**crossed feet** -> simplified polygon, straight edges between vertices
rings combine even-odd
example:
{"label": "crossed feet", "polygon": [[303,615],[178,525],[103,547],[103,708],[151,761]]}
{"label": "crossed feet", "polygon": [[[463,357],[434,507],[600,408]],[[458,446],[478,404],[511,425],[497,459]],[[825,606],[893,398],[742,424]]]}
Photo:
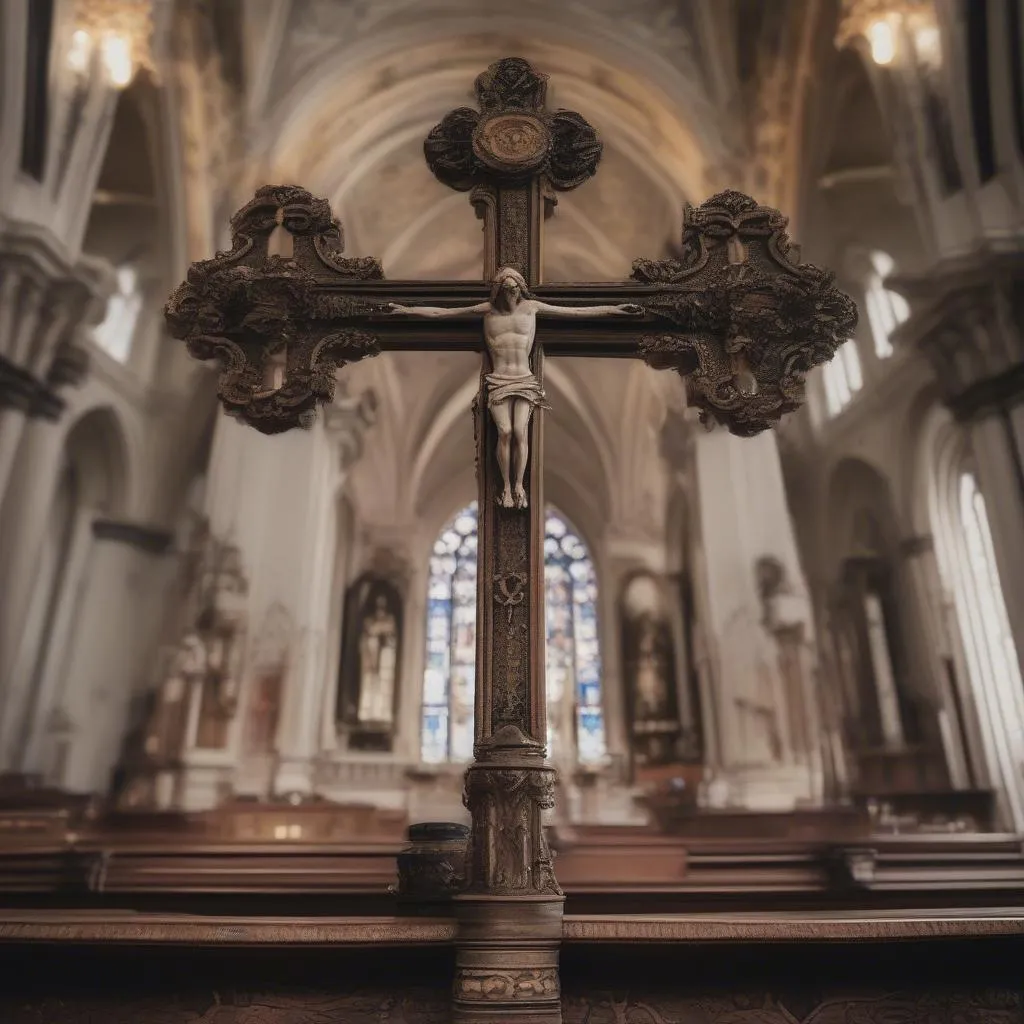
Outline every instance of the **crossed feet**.
{"label": "crossed feet", "polygon": [[498,500],[498,504],[502,507],[508,509],[526,509],[528,505],[527,497],[525,489],[523,485],[516,485],[514,490],[506,487]]}

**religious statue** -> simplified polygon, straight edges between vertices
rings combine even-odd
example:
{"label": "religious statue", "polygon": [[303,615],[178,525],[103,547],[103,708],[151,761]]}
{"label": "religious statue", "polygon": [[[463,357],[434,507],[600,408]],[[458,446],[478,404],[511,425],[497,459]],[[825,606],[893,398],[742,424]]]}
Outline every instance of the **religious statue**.
{"label": "religious statue", "polygon": [[775,640],[777,647],[777,664],[786,706],[786,729],[790,750],[799,758],[812,756],[812,737],[816,731],[816,703],[813,682],[814,669],[810,622],[810,604],[806,597],[794,592],[783,564],[773,556],[762,556],[755,564],[755,574],[763,611],[762,624]]}
{"label": "religious statue", "polygon": [[661,655],[658,632],[658,624],[649,616],[643,616],[638,625],[638,645],[635,675],[636,717],[642,720],[662,718],[667,710],[669,681],[666,676],[664,659]]}
{"label": "religious statue", "polygon": [[201,642],[194,632],[189,632],[184,637],[172,656],[166,676],[158,691],[154,707],[146,729],[144,741],[144,751],[147,757],[157,763],[165,764],[179,757],[184,746],[189,691],[194,680],[202,676],[205,669],[205,652]]}
{"label": "religious statue", "polygon": [[349,749],[384,751],[390,749],[395,717],[395,699],[398,688],[399,651],[401,640],[401,596],[396,586],[389,580],[369,572],[360,576],[350,587],[345,604],[345,627],[339,685],[339,718],[348,735]]}
{"label": "religious statue", "polygon": [[371,723],[391,722],[393,715],[393,704],[397,654],[397,626],[394,616],[389,612],[385,596],[378,593],[373,612],[363,620],[359,647],[360,661],[360,680],[358,718],[360,722]]}
{"label": "religious statue", "polygon": [[676,683],[674,650],[663,602],[663,594],[657,580],[646,572],[629,580],[623,593],[623,658],[625,675],[630,698],[631,724],[631,744],[634,761],[639,768],[678,763],[682,727]]}
{"label": "religious statue", "polygon": [[196,630],[200,638],[205,659],[196,745],[203,748],[222,749],[227,743],[227,728],[236,711],[240,687],[240,664],[248,599],[248,582],[242,570],[239,550],[232,544],[215,543],[209,567],[202,577],[200,610],[196,622]]}
{"label": "religious statue", "polygon": [[761,767],[781,763],[789,758],[787,701],[779,664],[777,639],[762,619],[758,619],[752,607],[744,602],[728,619],[722,632],[723,643],[728,644],[728,676],[735,713],[728,728],[729,759],[736,764]]}
{"label": "religious statue", "polygon": [[[636,304],[580,306],[564,306],[547,303],[533,297],[523,276],[514,269],[505,266],[494,275],[489,301],[466,307],[410,307],[389,303],[390,312],[435,319],[482,313],[484,337],[491,364],[490,372],[484,374],[487,405],[498,432],[497,455],[503,486],[498,502],[504,508],[526,509],[528,503],[524,483],[529,453],[529,425],[534,407],[545,407],[545,395],[540,381],[531,368],[530,359],[536,337],[536,319],[538,314],[564,318],[577,317],[581,318],[616,315],[643,316],[644,309]],[[513,442],[515,460],[513,481],[512,470]]]}

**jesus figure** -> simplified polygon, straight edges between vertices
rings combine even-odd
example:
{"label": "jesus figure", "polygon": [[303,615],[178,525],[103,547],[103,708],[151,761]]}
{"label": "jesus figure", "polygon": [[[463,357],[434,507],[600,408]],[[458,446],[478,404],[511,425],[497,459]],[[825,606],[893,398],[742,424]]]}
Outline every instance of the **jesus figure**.
{"label": "jesus figure", "polygon": [[[539,380],[532,371],[530,361],[535,339],[537,314],[581,318],[612,315],[642,316],[645,312],[640,305],[556,306],[532,297],[522,274],[508,267],[499,270],[494,276],[489,300],[469,307],[407,307],[396,304],[389,305],[390,312],[429,318],[446,318],[470,313],[483,315],[484,338],[490,358],[491,372],[485,374],[487,405],[498,432],[497,457],[504,484],[498,503],[505,508],[526,509],[527,499],[524,482],[529,452],[529,426],[534,406],[545,407],[545,395]],[[513,443],[515,476],[513,481]]]}

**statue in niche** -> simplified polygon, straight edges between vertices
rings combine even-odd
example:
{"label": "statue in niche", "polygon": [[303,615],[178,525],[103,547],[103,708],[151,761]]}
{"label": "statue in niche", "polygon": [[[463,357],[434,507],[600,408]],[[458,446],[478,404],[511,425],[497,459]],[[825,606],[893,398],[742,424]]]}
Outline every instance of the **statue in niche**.
{"label": "statue in niche", "polygon": [[675,660],[671,633],[660,583],[651,575],[641,573],[628,581],[623,594],[623,641],[624,667],[631,721],[631,741],[634,763],[639,769],[674,764],[680,762],[680,741],[682,732],[675,672]]}
{"label": "statue in niche", "polygon": [[201,677],[205,669],[205,652],[198,636],[193,632],[188,632],[172,655],[167,674],[159,689],[144,741],[144,749],[148,758],[155,763],[166,765],[179,760],[185,746],[189,699],[193,683]]}
{"label": "statue in niche", "polygon": [[357,717],[362,724],[390,723],[393,717],[394,686],[397,666],[397,621],[389,610],[385,596],[377,594],[372,613],[363,618],[359,641],[360,679],[359,700]]}
{"label": "statue in niche", "polygon": [[350,749],[390,750],[395,723],[401,626],[401,596],[392,582],[366,573],[350,588],[346,603],[346,624],[339,695],[341,721],[348,731]]}
{"label": "statue in niche", "polygon": [[[156,802],[155,783],[157,776],[180,765],[183,753],[191,745],[217,749],[226,746],[228,725],[235,712],[239,685],[239,670],[244,638],[248,588],[238,548],[214,538],[205,519],[196,518],[181,564],[181,608],[177,642],[163,649],[170,652],[158,686],[150,696],[140,726],[132,730],[125,743],[125,749],[115,788],[117,805],[126,808],[150,807]],[[199,702],[195,735],[189,735],[190,710]]]}
{"label": "statue in niche", "polygon": [[724,682],[731,696],[731,713],[723,721],[729,760],[737,766],[762,767],[783,762],[786,748],[780,711],[784,703],[775,639],[748,603],[744,602],[727,620],[721,636]]}
{"label": "statue in niche", "polygon": [[809,704],[812,676],[811,654],[808,644],[810,607],[806,599],[792,591],[782,562],[771,556],[762,556],[755,564],[755,575],[762,608],[762,625],[775,640],[777,648],[777,665],[784,697],[789,750],[798,759],[806,759],[812,752],[815,715]]}
{"label": "statue in niche", "polygon": [[234,545],[216,544],[211,562],[201,581],[202,602],[196,625],[205,657],[196,746],[207,749],[223,749],[227,743],[229,725],[236,711],[240,686],[240,668],[248,594],[248,583],[242,571],[240,551]]}
{"label": "statue in niche", "polygon": [[282,699],[294,631],[292,617],[283,604],[275,602],[268,610],[255,637],[247,674],[250,678],[243,736],[243,750],[248,757],[269,754],[274,750],[280,716]]}

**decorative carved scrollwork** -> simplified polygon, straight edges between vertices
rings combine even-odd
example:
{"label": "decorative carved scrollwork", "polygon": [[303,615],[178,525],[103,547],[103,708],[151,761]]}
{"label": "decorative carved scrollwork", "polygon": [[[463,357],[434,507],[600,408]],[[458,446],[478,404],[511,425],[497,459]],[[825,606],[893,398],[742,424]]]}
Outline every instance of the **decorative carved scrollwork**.
{"label": "decorative carved scrollwork", "polygon": [[484,767],[473,766],[467,771],[463,803],[471,811],[476,828],[472,837],[470,891],[484,891],[490,894],[509,894],[562,895],[555,879],[552,856],[543,827],[542,812],[554,806],[555,773],[553,769],[535,766],[499,766],[491,763]]}
{"label": "decorative carved scrollwork", "polygon": [[[226,411],[268,434],[312,424],[316,407],[334,400],[336,368],[379,352],[376,337],[359,326],[337,328],[337,319],[359,319],[382,310],[378,305],[331,293],[321,287],[337,280],[378,280],[384,276],[377,260],[344,258],[342,227],[332,216],[328,202],[294,186],[266,186],[232,218],[232,251],[195,263],[164,309],[171,335],[185,342],[190,354],[200,360],[216,359],[220,364],[218,394]],[[270,236],[279,225],[292,237],[293,253],[289,257],[269,254]]]}
{"label": "decorative carved scrollwork", "polygon": [[559,993],[559,982],[557,968],[537,967],[530,969],[502,971],[485,970],[461,970],[457,972],[454,988],[455,998],[477,1001],[515,1001],[557,997]]}
{"label": "decorative carved scrollwork", "polygon": [[494,601],[506,610],[508,623],[511,627],[514,608],[524,603],[527,595],[528,573],[522,572],[512,572],[496,575],[494,579],[495,590]]}
{"label": "decorative carved scrollwork", "polygon": [[538,73],[522,58],[506,58],[493,64],[477,78],[475,87],[480,112],[464,107],[453,110],[430,132],[423,146],[428,166],[442,183],[458,191],[467,191],[479,184],[513,184],[540,173],[558,190],[573,190],[595,173],[603,148],[595,130],[581,115],[568,111],[548,112],[545,108],[547,76]]}
{"label": "decorative carved scrollwork", "polygon": [[686,378],[690,401],[700,409],[702,423],[721,423],[738,436],[752,436],[776,424],[783,414],[796,410],[804,400],[804,375],[814,366],[828,361],[857,328],[857,308],[850,298],[834,286],[833,274],[800,261],[798,251],[786,233],[787,218],[739,192],[726,190],[697,207],[685,207],[681,257],[664,261],[636,260],[633,267],[633,279],[660,287],[645,302],[647,309],[680,329],[645,336],[640,343],[641,356],[655,369],[674,369]]}

